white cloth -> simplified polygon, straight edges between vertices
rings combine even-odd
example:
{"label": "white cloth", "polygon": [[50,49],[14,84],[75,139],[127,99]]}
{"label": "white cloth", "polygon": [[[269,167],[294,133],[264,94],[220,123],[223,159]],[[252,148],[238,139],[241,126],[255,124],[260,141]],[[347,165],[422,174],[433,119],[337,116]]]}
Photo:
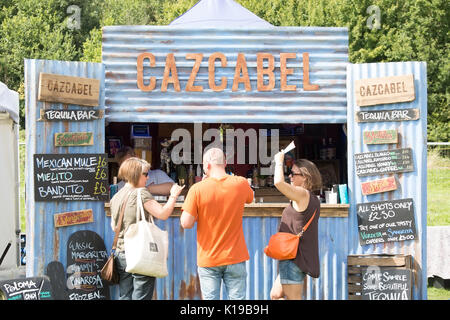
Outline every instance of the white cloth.
{"label": "white cloth", "polygon": [[186,12],[171,22],[169,26],[195,27],[218,28],[275,28],[270,23],[260,18],[244,7],[232,0],[201,0]]}
{"label": "white cloth", "polygon": [[437,276],[443,279],[450,279],[450,226],[432,226],[427,228],[427,277]]}
{"label": "white cloth", "polygon": [[14,122],[18,123],[19,121],[19,94],[15,91],[8,89],[8,88],[4,83],[0,82],[0,112],[8,112],[13,120]]}

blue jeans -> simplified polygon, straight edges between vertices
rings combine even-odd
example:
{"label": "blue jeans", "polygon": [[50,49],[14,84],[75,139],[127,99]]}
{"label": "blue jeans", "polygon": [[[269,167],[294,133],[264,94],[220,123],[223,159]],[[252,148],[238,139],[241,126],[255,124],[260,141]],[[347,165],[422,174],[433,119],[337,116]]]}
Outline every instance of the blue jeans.
{"label": "blue jeans", "polygon": [[213,267],[198,267],[198,271],[202,296],[204,300],[220,300],[220,293],[222,278],[230,301],[231,300],[244,300],[246,295],[246,279],[247,275],[245,262],[235,264]]}
{"label": "blue jeans", "polygon": [[119,286],[119,300],[151,300],[153,295],[154,288],[155,282],[155,277],[129,273],[125,271],[126,267],[126,261],[124,252],[115,252],[115,260],[118,271],[120,277]]}
{"label": "blue jeans", "polygon": [[283,284],[302,284],[304,279],[306,275],[292,260],[281,260],[279,261],[279,265],[280,283]]}

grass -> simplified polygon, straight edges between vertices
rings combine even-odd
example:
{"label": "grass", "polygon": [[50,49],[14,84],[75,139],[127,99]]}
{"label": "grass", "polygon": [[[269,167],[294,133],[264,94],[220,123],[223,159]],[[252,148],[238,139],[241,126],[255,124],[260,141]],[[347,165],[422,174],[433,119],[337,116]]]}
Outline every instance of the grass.
{"label": "grass", "polygon": [[450,158],[444,158],[440,156],[438,150],[433,150],[428,152],[427,171],[428,176],[427,179],[427,205],[428,209],[427,216],[427,226],[450,226],[450,198],[448,194],[450,190]]}
{"label": "grass", "polygon": [[427,291],[428,296],[428,300],[449,300],[450,298],[450,289],[441,289],[435,288],[431,286],[428,286]]}

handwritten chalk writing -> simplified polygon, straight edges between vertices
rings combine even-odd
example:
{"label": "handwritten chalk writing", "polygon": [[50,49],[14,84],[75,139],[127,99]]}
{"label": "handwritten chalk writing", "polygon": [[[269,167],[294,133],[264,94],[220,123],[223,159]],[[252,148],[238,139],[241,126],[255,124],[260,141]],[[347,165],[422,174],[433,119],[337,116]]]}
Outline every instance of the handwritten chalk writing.
{"label": "handwritten chalk writing", "polygon": [[0,296],[4,297],[8,300],[35,300],[52,299],[50,288],[50,283],[46,277],[32,277],[34,278],[17,279],[13,279],[4,281],[0,281]]}
{"label": "handwritten chalk writing", "polygon": [[102,200],[106,201],[109,197],[107,186],[108,180],[108,169],[107,165],[106,154],[75,154],[71,155],[59,154],[34,154],[35,194],[35,201],[50,201],[54,200],[63,201],[95,201]]}
{"label": "handwritten chalk writing", "polygon": [[376,175],[386,173],[405,172],[414,171],[414,165],[412,159],[412,148],[405,148],[401,149],[395,149],[372,152],[360,153],[354,155],[357,176],[365,176]]}
{"label": "handwritten chalk writing", "polygon": [[358,224],[360,243],[364,245],[376,243],[415,240],[417,236],[415,224],[413,198],[404,199],[357,204],[357,212]]}
{"label": "handwritten chalk writing", "polygon": [[43,169],[47,168],[50,169],[55,169],[64,168],[66,169],[72,167],[81,167],[88,168],[97,166],[98,161],[102,159],[101,157],[92,156],[84,157],[72,156],[63,157],[59,159],[48,159],[44,156],[36,156],[35,161],[36,168]]}
{"label": "handwritten chalk writing", "polygon": [[362,270],[362,295],[364,300],[407,300],[411,298],[411,270],[405,269],[397,269],[389,267],[369,267]]}
{"label": "handwritten chalk writing", "polygon": [[92,249],[90,250],[94,249],[93,244],[89,242],[74,242],[70,241],[68,245],[70,249],[75,250],[79,250]]}
{"label": "handwritten chalk writing", "polygon": [[396,110],[386,110],[366,111],[362,111],[356,112],[356,117],[358,122],[380,122],[385,121],[389,122],[398,121],[408,121],[415,120],[419,119],[419,109],[398,109]]}
{"label": "handwritten chalk writing", "polygon": [[89,293],[82,294],[76,293],[71,293],[69,296],[69,300],[98,300],[106,298],[101,294],[101,293],[98,289],[97,291]]}
{"label": "handwritten chalk writing", "polygon": [[73,110],[75,109],[65,110],[67,109],[61,110],[52,109],[48,110],[40,110],[41,120],[52,121],[90,121],[100,119],[103,117],[103,110]]}

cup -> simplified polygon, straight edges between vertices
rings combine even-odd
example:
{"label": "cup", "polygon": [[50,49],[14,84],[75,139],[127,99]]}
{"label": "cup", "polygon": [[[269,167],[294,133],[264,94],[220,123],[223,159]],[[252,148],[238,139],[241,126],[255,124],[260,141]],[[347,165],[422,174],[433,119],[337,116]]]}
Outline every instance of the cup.
{"label": "cup", "polygon": [[329,204],[337,204],[337,193],[330,191],[325,191],[325,195],[326,203]]}

